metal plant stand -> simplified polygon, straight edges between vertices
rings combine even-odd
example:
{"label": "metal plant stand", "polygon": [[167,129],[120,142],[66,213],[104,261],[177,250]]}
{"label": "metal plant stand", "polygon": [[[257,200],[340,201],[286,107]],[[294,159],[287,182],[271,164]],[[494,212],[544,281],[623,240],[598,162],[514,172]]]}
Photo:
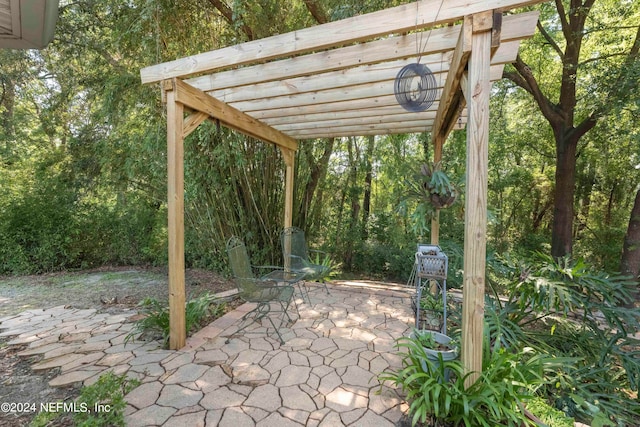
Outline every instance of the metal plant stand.
{"label": "metal plant stand", "polygon": [[[416,329],[432,329],[433,324],[428,324],[424,327],[428,312],[437,312],[437,315],[441,310],[442,318],[440,332],[446,335],[447,325],[447,288],[446,284],[448,265],[448,257],[439,246],[431,245],[420,245],[419,243],[415,257],[415,282],[416,286],[415,309]],[[430,308],[423,307],[421,303],[424,297],[434,305]]]}

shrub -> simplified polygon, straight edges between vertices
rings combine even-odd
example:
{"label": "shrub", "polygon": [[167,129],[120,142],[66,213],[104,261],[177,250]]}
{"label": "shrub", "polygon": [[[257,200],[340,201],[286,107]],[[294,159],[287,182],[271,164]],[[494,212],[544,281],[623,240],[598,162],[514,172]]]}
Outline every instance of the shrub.
{"label": "shrub", "polygon": [[[138,336],[142,338],[155,339],[160,339],[165,347],[167,346],[170,334],[170,327],[169,308],[167,304],[152,298],[146,298],[139,303],[143,317],[135,322],[132,332],[127,335],[126,342]],[[218,317],[224,313],[226,305],[224,302],[216,301],[216,296],[206,293],[199,297],[187,301],[185,308],[186,333],[189,334],[199,327],[205,320]]]}
{"label": "shrub", "polygon": [[108,372],[100,377],[96,383],[90,386],[83,387],[77,400],[77,404],[86,405],[87,411],[79,411],[74,414],[74,425],[81,427],[101,427],[124,426],[124,410],[126,407],[126,402],[124,396],[139,385],[139,380],[127,378],[126,374],[116,375],[112,372]]}
{"label": "shrub", "polygon": [[469,387],[465,389],[465,381],[470,373],[465,374],[460,360],[440,360],[436,362],[429,359],[418,338],[404,337],[397,340],[397,346],[401,350],[402,368],[398,371],[385,371],[379,377],[380,382],[389,381],[403,389],[410,406],[412,425],[428,422],[436,425],[467,426],[493,426],[497,425],[520,426],[526,420],[521,411],[521,403],[531,398],[535,390],[543,381],[544,365],[550,361],[536,354],[529,348],[515,353],[502,347],[491,350],[487,339],[483,353],[483,371],[477,381]]}
{"label": "shrub", "polygon": [[545,372],[546,385],[539,390],[539,395],[568,415],[592,425],[638,425],[640,418],[640,403],[631,396],[637,391],[640,378],[640,359],[638,355],[638,341],[634,336],[639,329],[640,309],[624,307],[636,285],[627,278],[594,271],[583,260],[555,259],[541,254],[534,254],[530,260],[504,260],[499,279],[501,292],[507,299],[491,298],[487,301],[486,319],[492,342],[510,346],[529,346],[544,354],[573,361],[561,364]]}

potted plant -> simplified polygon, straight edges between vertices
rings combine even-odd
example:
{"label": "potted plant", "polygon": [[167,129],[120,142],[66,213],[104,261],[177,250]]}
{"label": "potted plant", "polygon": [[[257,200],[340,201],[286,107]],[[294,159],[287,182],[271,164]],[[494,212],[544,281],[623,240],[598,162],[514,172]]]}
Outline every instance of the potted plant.
{"label": "potted plant", "polygon": [[406,190],[404,200],[401,202],[400,209],[407,209],[410,201],[415,201],[417,204],[414,211],[411,215],[415,230],[420,234],[428,229],[428,224],[438,211],[452,206],[457,199],[459,193],[449,176],[442,170],[442,166],[440,162],[422,163],[416,172],[405,179]]}
{"label": "potted plant", "polygon": [[[468,375],[460,359],[444,360],[434,363],[426,352],[425,340],[437,342],[440,338],[438,333],[425,331],[414,331],[415,336],[398,338],[397,345],[402,359],[400,368],[390,368],[382,372],[378,377],[381,385],[388,381],[395,386],[401,387],[409,406],[409,420],[412,426],[448,427],[453,426],[523,426],[533,425],[533,421],[526,419],[522,409],[524,404],[533,397],[535,389],[544,381],[539,373],[556,362],[552,357],[542,357],[529,348],[507,350],[503,348],[490,349],[488,337],[485,337],[483,356],[483,371],[479,373],[480,378],[469,386],[465,384]],[[419,337],[423,332],[427,332],[433,338]],[[453,342],[449,341],[445,346],[451,346]],[[428,346],[435,345],[426,341]]]}
{"label": "potted plant", "polygon": [[442,360],[446,361],[456,359],[458,355],[458,348],[454,340],[450,337],[437,331],[427,330],[417,330],[417,329],[412,332],[411,337],[415,339],[423,348],[428,359],[434,362],[438,362]]}
{"label": "potted plant", "polygon": [[419,319],[419,323],[424,329],[437,330],[442,330],[444,322],[444,305],[443,298],[438,295],[433,295],[430,293],[423,293],[419,302],[421,319]]}
{"label": "potted plant", "polygon": [[408,188],[407,194],[410,198],[414,198],[430,206],[428,211],[435,212],[435,210],[448,208],[457,200],[458,192],[448,175],[442,169],[441,162],[422,163],[419,171],[406,181]]}

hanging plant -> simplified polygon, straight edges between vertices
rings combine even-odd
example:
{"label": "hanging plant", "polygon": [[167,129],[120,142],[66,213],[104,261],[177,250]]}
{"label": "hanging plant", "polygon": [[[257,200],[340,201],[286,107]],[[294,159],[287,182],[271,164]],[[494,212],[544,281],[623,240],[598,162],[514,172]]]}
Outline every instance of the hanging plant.
{"label": "hanging plant", "polygon": [[422,164],[419,172],[414,174],[412,178],[407,180],[408,192],[408,197],[417,199],[421,203],[428,205],[426,211],[432,214],[438,209],[443,209],[452,206],[457,199],[458,193],[455,187],[446,173],[442,171],[440,162]]}

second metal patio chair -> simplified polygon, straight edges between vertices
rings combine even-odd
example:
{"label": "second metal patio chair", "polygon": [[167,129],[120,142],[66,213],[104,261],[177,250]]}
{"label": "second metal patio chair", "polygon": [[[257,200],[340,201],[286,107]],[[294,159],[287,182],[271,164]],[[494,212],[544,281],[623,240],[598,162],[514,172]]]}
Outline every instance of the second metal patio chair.
{"label": "second metal patio chair", "polygon": [[[281,245],[282,245],[285,270],[289,269],[294,272],[305,273],[304,279],[311,281],[318,281],[328,276],[331,270],[331,266],[310,262],[309,255],[310,252],[322,254],[326,260],[327,256],[325,252],[314,250],[310,251],[307,247],[304,231],[296,227],[290,227],[283,230],[281,234]],[[324,287],[328,295],[329,293],[326,283],[321,282]]]}
{"label": "second metal patio chair", "polygon": [[[273,327],[281,344],[285,344],[278,327],[270,315],[272,304],[277,305],[284,314],[289,322],[293,321],[287,312],[294,294],[294,288],[289,285],[282,285],[278,286],[276,281],[257,278],[253,273],[249,257],[245,246],[242,240],[234,236],[229,239],[226,246],[226,250],[229,257],[230,265],[238,287],[240,297],[247,302],[256,303],[256,308],[245,314],[241,320],[243,322],[250,320],[254,322],[259,322],[263,319],[267,319]],[[233,335],[236,335],[248,327],[253,322],[247,322]],[[230,341],[229,337],[226,342]]]}

